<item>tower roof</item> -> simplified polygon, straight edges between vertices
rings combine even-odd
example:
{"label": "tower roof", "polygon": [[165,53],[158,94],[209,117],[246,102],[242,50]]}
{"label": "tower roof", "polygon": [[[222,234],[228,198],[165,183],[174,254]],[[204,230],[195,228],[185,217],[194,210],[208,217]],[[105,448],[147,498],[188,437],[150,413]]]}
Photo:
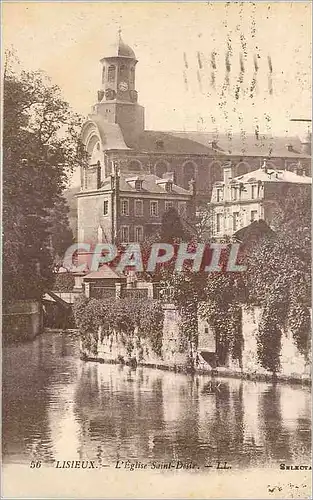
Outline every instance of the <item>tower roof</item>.
{"label": "tower roof", "polygon": [[132,48],[123,41],[121,35],[121,30],[119,30],[118,34],[118,38],[116,42],[110,46],[109,50],[108,51],[108,55],[105,55],[103,59],[114,57],[120,57],[134,59],[136,60],[136,56]]}

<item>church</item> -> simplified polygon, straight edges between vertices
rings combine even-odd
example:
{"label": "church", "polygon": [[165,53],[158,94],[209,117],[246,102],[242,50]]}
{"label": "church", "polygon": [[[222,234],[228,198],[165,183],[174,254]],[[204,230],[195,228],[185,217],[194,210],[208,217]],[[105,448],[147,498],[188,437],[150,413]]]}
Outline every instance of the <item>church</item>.
{"label": "church", "polygon": [[[145,225],[149,225],[149,234],[160,225],[162,214],[169,206],[182,207],[181,215],[191,221],[199,207],[210,202],[214,183],[223,180],[223,168],[231,163],[234,177],[260,168],[265,159],[279,169],[294,171],[300,166],[310,176],[311,148],[311,139],[309,135],[303,139],[296,137],[276,137],[261,134],[256,128],[253,133],[228,135],[205,132],[190,132],[146,130],[144,109],[138,102],[139,98],[136,88],[136,66],[138,61],[132,48],[124,42],[120,33],[114,48],[101,59],[102,71],[101,87],[97,94],[97,101],[82,129],[81,137],[87,153],[88,165],[82,166],[80,174],[81,187],[76,196],[78,216],[78,240],[91,242],[142,241],[147,234]],[[136,219],[136,206],[139,214],[142,220]],[[123,185],[123,193],[115,191]]]}

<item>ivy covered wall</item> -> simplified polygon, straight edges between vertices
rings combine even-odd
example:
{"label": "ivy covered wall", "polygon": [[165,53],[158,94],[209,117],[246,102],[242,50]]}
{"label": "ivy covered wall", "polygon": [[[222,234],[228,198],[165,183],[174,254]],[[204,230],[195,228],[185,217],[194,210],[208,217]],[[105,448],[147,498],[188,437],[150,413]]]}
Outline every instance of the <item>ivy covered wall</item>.
{"label": "ivy covered wall", "polygon": [[[242,306],[224,318],[227,329],[223,326],[223,322],[217,324],[209,318],[205,323],[209,326],[206,330],[200,326],[204,322],[200,304],[198,317],[199,335],[194,339],[178,306],[173,304],[162,304],[156,300],[146,299],[138,301],[127,299],[116,301],[89,299],[82,297],[74,304],[74,312],[81,335],[81,348],[84,359],[91,358],[106,362],[128,363],[135,366],[139,364],[178,370],[191,371],[203,370],[203,364],[200,368],[198,353],[204,350],[211,351],[214,345],[218,365],[214,373],[234,374],[252,377],[257,376],[291,378],[303,380],[310,378],[310,356],[308,352],[300,352],[293,334],[291,325],[280,332],[280,347],[274,371],[264,366],[260,355],[259,338],[263,323],[264,310],[255,306],[246,307]],[[207,364],[204,368],[210,373],[211,367]],[[200,347],[195,353],[195,343]],[[208,336],[211,342],[206,342]]]}

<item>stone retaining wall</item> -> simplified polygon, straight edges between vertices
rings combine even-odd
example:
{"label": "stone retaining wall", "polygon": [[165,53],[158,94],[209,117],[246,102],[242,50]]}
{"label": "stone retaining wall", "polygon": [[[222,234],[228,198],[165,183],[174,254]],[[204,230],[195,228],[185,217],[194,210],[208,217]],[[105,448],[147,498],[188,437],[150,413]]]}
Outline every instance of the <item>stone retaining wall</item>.
{"label": "stone retaining wall", "polygon": [[[92,358],[104,362],[119,362],[157,367],[167,369],[187,371],[190,367],[190,362],[187,350],[181,351],[181,339],[184,334],[181,330],[180,314],[174,305],[168,304],[164,306],[164,318],[162,355],[158,356],[153,350],[148,339],[141,339],[135,334],[132,340],[133,349],[127,349],[127,339],[120,334],[114,333],[100,341],[101,333],[99,329],[98,340],[98,356],[93,356],[85,350],[81,351],[86,360]],[[263,368],[257,360],[257,343],[256,339],[261,312],[260,308],[242,308],[242,318],[244,345],[241,368],[238,363],[230,360],[227,366],[213,368],[207,363],[201,361],[201,356],[197,365],[197,371],[210,374],[252,378],[266,380],[272,378],[272,374]],[[283,333],[282,339],[281,362],[281,371],[278,375],[277,379],[303,382],[310,382],[310,364],[298,351],[292,339],[291,333],[288,331]],[[215,353],[214,333],[207,323],[199,318],[199,354],[204,351]]]}

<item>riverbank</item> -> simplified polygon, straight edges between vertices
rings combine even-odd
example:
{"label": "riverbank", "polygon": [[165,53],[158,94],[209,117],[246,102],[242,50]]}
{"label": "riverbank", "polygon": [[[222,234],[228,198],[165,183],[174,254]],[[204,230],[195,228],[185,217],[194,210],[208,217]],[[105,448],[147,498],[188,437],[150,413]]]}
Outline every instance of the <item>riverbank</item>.
{"label": "riverbank", "polygon": [[217,367],[213,369],[208,368],[206,369],[201,368],[194,370],[182,365],[175,365],[171,366],[167,364],[138,362],[135,359],[123,362],[118,360],[101,358],[102,357],[88,356],[85,351],[80,351],[80,360],[85,361],[94,362],[104,364],[113,364],[132,367],[130,368],[142,367],[187,374],[202,375],[208,375],[212,377],[240,379],[258,382],[264,382],[279,383],[301,385],[310,387],[312,382],[310,377],[287,376],[279,373],[274,376],[269,373],[252,373],[241,371],[237,371],[223,367]]}
{"label": "riverbank", "polygon": [[[303,499],[306,492],[302,478],[306,471],[280,471],[280,464],[303,465],[310,464],[311,395],[308,387],[200,375],[192,376],[188,374],[139,366],[134,370],[132,366],[80,361],[80,344],[77,332],[47,331],[30,342],[8,346],[3,349],[3,458],[2,493],[5,498],[75,498],[96,497],[106,498],[159,497],[234,498],[283,498],[288,498],[301,492]],[[124,470],[115,468],[116,460],[166,463],[171,460],[192,461],[200,468],[193,471],[183,470]],[[98,469],[57,469],[52,465],[59,461],[91,460],[97,462]],[[221,460],[231,465],[232,470],[212,470],[206,466]],[[40,462],[41,466],[32,470],[30,466],[33,460]],[[286,489],[289,482],[297,485],[290,492]],[[158,483],[161,476],[165,490],[161,492]],[[127,491],[122,491],[123,485],[127,485]],[[256,486],[260,476],[263,480]]]}

